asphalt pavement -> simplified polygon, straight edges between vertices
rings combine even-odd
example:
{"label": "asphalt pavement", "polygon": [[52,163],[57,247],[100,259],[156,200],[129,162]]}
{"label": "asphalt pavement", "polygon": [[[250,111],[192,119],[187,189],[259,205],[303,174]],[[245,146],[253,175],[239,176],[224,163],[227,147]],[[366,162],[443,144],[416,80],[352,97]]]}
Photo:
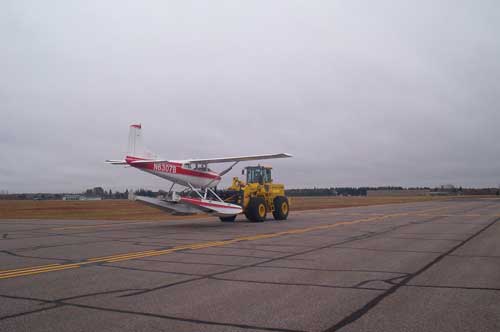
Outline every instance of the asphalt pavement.
{"label": "asphalt pavement", "polygon": [[500,331],[500,199],[462,199],[454,200],[295,212],[291,212],[289,220],[251,223],[239,218],[235,223],[223,223],[214,218],[164,221],[0,220],[0,331],[314,331]]}

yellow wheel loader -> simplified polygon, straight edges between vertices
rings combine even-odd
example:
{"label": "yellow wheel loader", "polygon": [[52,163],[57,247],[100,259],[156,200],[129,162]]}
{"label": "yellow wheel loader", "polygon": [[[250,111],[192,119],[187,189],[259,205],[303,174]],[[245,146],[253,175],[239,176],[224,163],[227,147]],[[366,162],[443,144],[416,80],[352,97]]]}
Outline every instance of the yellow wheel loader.
{"label": "yellow wheel loader", "polygon": [[[249,221],[256,222],[261,222],[265,220],[268,212],[271,212],[275,220],[286,220],[289,213],[289,200],[285,195],[285,189],[283,184],[274,184],[271,175],[272,167],[260,166],[249,166],[244,169],[242,173],[246,175],[246,182],[241,181],[237,176],[233,178],[231,186],[226,190],[216,193],[225,201],[229,203],[237,204],[243,207],[243,212]],[[234,221],[237,216],[230,216],[228,217],[220,217],[221,221]]]}

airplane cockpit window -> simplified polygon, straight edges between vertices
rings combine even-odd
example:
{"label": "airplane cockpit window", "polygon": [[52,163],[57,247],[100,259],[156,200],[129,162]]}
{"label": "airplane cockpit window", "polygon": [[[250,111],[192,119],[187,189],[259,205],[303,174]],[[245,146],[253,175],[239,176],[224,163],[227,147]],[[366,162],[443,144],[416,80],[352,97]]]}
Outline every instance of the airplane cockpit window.
{"label": "airplane cockpit window", "polygon": [[193,165],[195,166],[194,169],[197,170],[202,171],[206,171],[209,170],[207,164],[199,164],[197,163]]}
{"label": "airplane cockpit window", "polygon": [[186,169],[191,169],[191,164],[189,163],[187,163],[182,166]]}

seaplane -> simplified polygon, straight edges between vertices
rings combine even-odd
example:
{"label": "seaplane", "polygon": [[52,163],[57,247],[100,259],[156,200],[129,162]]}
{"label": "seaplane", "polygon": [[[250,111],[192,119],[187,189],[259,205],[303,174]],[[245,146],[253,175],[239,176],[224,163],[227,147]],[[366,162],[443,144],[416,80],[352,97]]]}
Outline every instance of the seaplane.
{"label": "seaplane", "polygon": [[[223,176],[232,170],[239,162],[283,158],[288,158],[293,156],[287,153],[268,154],[213,158],[177,160],[161,158],[144,148],[142,137],[142,124],[132,124],[129,130],[128,151],[123,160],[106,160],[106,163],[113,165],[122,165],[155,175],[171,182],[170,188],[167,194],[159,198],[135,196],[134,199],[161,209],[169,213],[177,215],[185,215],[206,213],[223,218],[230,218],[243,212],[242,206],[224,201],[216,192],[216,188]],[[231,163],[229,167],[220,172],[209,169],[210,164]],[[179,192],[173,190],[175,185],[181,186],[183,190]]]}

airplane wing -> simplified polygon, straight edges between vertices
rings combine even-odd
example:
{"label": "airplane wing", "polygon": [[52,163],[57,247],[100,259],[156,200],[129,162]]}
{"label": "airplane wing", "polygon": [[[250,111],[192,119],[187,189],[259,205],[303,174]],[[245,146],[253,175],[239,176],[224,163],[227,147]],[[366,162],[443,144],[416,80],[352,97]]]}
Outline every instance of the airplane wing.
{"label": "airplane wing", "polygon": [[[196,159],[192,159],[182,160],[183,163],[203,163],[207,164],[216,163],[239,162],[241,161],[260,160],[269,159],[288,158],[293,156],[291,154],[283,153],[279,153],[277,154],[270,154],[254,155],[244,156],[228,157],[218,158]],[[146,159],[144,160],[135,160],[130,162],[130,164],[138,164],[156,162],[174,162],[174,160],[162,159]],[[127,162],[123,160],[105,160],[109,163],[118,165],[127,164]]]}
{"label": "airplane wing", "polygon": [[255,155],[245,156],[229,157],[219,158],[199,159],[195,159],[187,160],[184,162],[195,163],[205,163],[209,164],[212,163],[216,163],[237,162],[242,161],[259,160],[270,159],[285,158],[292,157],[292,155],[285,153],[280,153],[278,154],[271,154]]}

